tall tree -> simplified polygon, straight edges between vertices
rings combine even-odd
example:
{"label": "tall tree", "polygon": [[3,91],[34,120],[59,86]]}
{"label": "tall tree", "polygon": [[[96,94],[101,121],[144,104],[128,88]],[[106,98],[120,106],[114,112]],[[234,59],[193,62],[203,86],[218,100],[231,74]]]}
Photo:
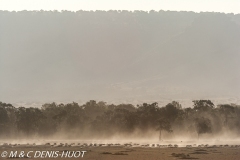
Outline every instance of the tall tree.
{"label": "tall tree", "polygon": [[198,136],[198,140],[199,139],[199,135],[202,134],[207,133],[211,133],[212,131],[212,126],[211,121],[207,118],[202,117],[200,118],[196,118],[195,121],[195,125]]}
{"label": "tall tree", "polygon": [[165,118],[161,118],[156,122],[158,122],[158,126],[156,130],[160,131],[159,132],[159,140],[162,141],[162,131],[172,132],[171,126],[170,122],[166,119]]}

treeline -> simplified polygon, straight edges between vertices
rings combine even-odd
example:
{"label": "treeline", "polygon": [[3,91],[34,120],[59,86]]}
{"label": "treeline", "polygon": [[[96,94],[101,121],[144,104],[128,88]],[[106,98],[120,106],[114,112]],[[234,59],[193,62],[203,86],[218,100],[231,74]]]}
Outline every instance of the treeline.
{"label": "treeline", "polygon": [[0,102],[0,133],[1,137],[6,138],[23,135],[32,136],[32,135],[45,137],[54,135],[61,132],[74,135],[76,132],[78,138],[91,137],[110,137],[116,134],[131,134],[137,131],[143,135],[151,131],[162,134],[162,130],[166,134],[166,132],[177,135],[186,135],[186,132],[189,136],[206,135],[217,135],[223,132],[228,131],[236,135],[240,133],[240,107],[232,104],[231,105],[227,104],[215,106],[210,100],[194,100],[192,108],[184,108],[178,102],[174,101],[165,106],[161,107],[156,103],[149,104],[145,103],[141,105],[134,106],[131,104],[119,104],[121,105],[107,104],[101,101],[99,102],[92,100],[83,105],[79,105],[78,103],[61,104],[51,103],[44,104],[41,108],[29,108],[21,107],[17,108],[10,104]]}

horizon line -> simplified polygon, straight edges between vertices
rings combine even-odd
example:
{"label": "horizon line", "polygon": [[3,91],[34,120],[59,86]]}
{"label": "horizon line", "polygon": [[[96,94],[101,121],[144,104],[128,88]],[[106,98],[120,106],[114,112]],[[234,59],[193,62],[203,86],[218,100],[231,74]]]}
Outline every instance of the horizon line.
{"label": "horizon line", "polygon": [[49,11],[56,12],[60,12],[58,13],[65,12],[71,12],[76,13],[80,11],[92,12],[101,11],[103,12],[116,11],[120,13],[120,12],[125,11],[135,13],[133,12],[139,11],[149,13],[152,11],[157,12],[157,13],[160,12],[188,12],[197,13],[195,14],[200,13],[214,13],[227,14],[240,15],[240,11],[239,13],[229,12],[225,12],[209,11],[196,11],[180,10],[162,10],[164,9],[156,10],[152,10],[154,9],[148,10],[140,10],[136,9],[136,10],[116,9],[103,10],[99,9],[93,10],[84,10],[86,9],[72,10],[63,9],[61,10],[57,9],[51,10],[47,10],[43,9],[39,10],[30,10],[26,9],[20,10],[4,10],[0,9],[0,11],[17,12],[21,12],[25,11],[30,12],[35,12],[33,11],[38,12],[38,11],[40,12],[44,11],[45,12],[51,12]]}

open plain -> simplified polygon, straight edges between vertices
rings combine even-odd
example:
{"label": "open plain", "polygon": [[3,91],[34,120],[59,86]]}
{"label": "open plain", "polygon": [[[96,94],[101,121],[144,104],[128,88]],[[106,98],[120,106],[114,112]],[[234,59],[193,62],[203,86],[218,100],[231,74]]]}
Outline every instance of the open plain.
{"label": "open plain", "polygon": [[[23,160],[36,159],[55,160],[66,159],[76,159],[99,160],[120,160],[124,159],[129,160],[163,160],[186,159],[191,159],[214,160],[240,160],[240,145],[210,145],[204,144],[198,145],[196,144],[180,147],[177,145],[168,144],[170,145],[150,144],[140,144],[134,143],[116,144],[110,143],[106,144],[88,143],[48,143],[39,145],[33,144],[9,144],[5,143],[0,145],[0,153],[6,152],[10,153],[11,151],[20,153],[22,151],[26,152],[33,151],[28,155],[32,157],[30,158],[26,156],[22,157],[17,156],[10,158],[9,155],[4,158],[1,155],[1,159],[19,159]],[[55,158],[53,156],[49,158],[50,157],[39,158],[41,157],[34,158],[33,154],[37,151],[40,152],[45,151],[54,152],[59,151],[60,156],[63,152],[67,153],[71,153],[75,151],[86,151],[82,158],[82,155],[77,158],[72,157],[72,158],[59,156]]]}

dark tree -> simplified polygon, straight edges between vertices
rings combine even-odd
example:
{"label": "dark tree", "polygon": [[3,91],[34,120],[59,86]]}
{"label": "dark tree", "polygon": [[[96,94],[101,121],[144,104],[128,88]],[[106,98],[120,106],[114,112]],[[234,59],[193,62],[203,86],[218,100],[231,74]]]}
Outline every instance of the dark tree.
{"label": "dark tree", "polygon": [[158,126],[157,129],[159,132],[159,140],[162,141],[162,131],[172,132],[171,126],[170,122],[166,119],[165,118],[161,118],[156,122],[158,122]]}
{"label": "dark tree", "polygon": [[219,108],[220,114],[224,116],[224,122],[223,122],[225,126],[228,126],[229,120],[229,119],[233,119],[235,115],[234,116],[235,110],[236,109],[232,106],[228,104],[223,104],[225,105],[219,105]]}
{"label": "dark tree", "polygon": [[194,110],[202,112],[200,111],[209,111],[213,109],[214,107],[214,103],[213,105],[212,101],[208,100],[195,100],[193,101],[194,105]]}
{"label": "dark tree", "polygon": [[207,133],[211,133],[212,131],[212,126],[211,121],[207,118],[202,117],[200,118],[196,118],[195,120],[195,124],[198,136],[198,140],[199,139],[199,135],[202,134]]}

